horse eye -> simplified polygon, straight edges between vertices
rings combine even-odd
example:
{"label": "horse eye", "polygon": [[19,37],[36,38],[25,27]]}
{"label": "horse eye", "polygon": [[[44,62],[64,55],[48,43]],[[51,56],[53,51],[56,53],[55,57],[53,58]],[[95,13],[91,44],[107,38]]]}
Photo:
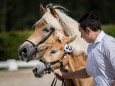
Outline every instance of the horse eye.
{"label": "horse eye", "polygon": [[48,32],[51,30],[47,28],[44,28],[43,31]]}
{"label": "horse eye", "polygon": [[56,50],[52,50],[51,53],[51,54],[55,54],[57,51]]}

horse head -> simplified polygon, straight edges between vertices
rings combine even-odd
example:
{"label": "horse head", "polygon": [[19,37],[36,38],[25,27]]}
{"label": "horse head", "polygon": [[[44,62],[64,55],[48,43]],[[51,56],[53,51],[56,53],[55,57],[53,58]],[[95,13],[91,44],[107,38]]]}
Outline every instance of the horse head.
{"label": "horse head", "polygon": [[38,70],[41,68],[40,65],[33,68],[33,72],[36,77],[38,77],[39,74],[39,77],[42,73],[42,76],[44,71],[45,71],[49,73],[54,70],[60,68],[62,68],[63,66],[63,68],[68,64],[69,60],[69,55],[70,55],[72,51],[71,52],[72,48],[69,46],[66,45],[74,41],[76,37],[77,36],[72,36],[70,37],[63,37],[63,41],[59,39],[54,43],[52,44],[54,45],[50,45],[46,51],[43,57],[43,59],[41,59],[41,62],[44,63],[44,64],[46,68],[46,70],[45,68],[43,72],[43,69],[41,73],[40,71],[42,70]]}
{"label": "horse head", "polygon": [[[35,58],[36,57],[38,56],[35,56],[41,53],[44,53],[47,48],[51,43],[52,42],[54,41],[54,37],[53,33],[56,34],[58,34],[57,37],[58,35],[60,39],[61,35],[60,35],[56,32],[59,32],[56,30],[61,30],[62,32],[62,29],[60,28],[62,28],[57,19],[58,15],[56,13],[53,9],[52,5],[49,5],[48,8],[44,8],[41,4],[40,8],[41,12],[43,15],[43,16],[40,20],[36,22],[34,26],[35,26],[35,30],[31,36],[20,46],[18,52],[19,50],[19,56],[21,60],[29,62],[27,61],[29,61]],[[48,45],[46,45],[47,43]]]}

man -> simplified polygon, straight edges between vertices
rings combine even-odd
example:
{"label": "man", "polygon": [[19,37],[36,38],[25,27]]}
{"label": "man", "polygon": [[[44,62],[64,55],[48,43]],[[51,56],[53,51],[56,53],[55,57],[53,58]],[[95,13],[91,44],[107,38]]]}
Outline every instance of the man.
{"label": "man", "polygon": [[104,32],[101,28],[101,24],[99,18],[92,12],[90,12],[82,17],[78,22],[79,22],[79,30],[81,33],[81,37],[87,41],[89,43],[87,51],[88,51],[88,60],[86,68],[83,69],[78,71],[67,73],[62,72],[59,70],[54,71],[54,73],[56,76],[56,77],[65,79],[78,78],[86,78],[92,76],[94,80],[94,85],[97,86],[113,86],[115,82],[114,83],[115,75],[115,44],[115,39],[112,37],[104,33]]}

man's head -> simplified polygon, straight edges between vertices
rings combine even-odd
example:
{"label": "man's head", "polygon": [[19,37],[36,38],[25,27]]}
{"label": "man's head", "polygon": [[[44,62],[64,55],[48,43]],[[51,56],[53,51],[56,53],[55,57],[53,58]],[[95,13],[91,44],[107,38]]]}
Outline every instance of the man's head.
{"label": "man's head", "polygon": [[95,35],[99,34],[97,33],[101,31],[101,24],[99,18],[92,12],[85,14],[83,17],[78,20],[79,25],[79,29],[81,33],[81,35],[88,43],[93,42],[95,41],[95,37],[93,36],[97,36]]}
{"label": "man's head", "polygon": [[79,23],[81,28],[84,30],[86,30],[87,27],[89,27],[94,31],[102,30],[101,29],[101,24],[99,19],[98,16],[97,16],[92,12],[86,14],[78,20],[78,24]]}

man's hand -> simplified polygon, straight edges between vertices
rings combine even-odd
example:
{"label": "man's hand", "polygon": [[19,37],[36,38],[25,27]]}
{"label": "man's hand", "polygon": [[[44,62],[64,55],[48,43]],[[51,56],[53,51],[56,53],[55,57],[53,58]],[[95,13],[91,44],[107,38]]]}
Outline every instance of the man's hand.
{"label": "man's hand", "polygon": [[54,75],[60,80],[65,79],[64,76],[65,73],[61,71],[59,70],[61,69],[56,69],[58,70],[54,70]]}

